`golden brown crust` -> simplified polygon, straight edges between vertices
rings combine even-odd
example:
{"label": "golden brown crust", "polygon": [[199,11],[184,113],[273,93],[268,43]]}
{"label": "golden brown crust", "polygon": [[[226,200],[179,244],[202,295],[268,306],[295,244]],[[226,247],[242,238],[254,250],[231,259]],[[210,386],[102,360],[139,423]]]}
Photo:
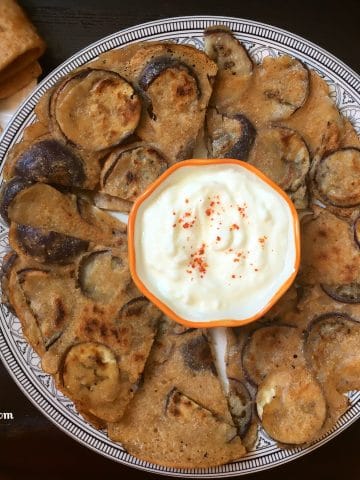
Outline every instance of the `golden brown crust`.
{"label": "golden brown crust", "polygon": [[325,209],[317,208],[314,215],[305,217],[302,226],[302,259],[300,275],[301,283],[308,284],[324,283],[327,284],[346,284],[359,281],[360,275],[360,248],[355,244],[354,232],[352,224],[340,219]]}

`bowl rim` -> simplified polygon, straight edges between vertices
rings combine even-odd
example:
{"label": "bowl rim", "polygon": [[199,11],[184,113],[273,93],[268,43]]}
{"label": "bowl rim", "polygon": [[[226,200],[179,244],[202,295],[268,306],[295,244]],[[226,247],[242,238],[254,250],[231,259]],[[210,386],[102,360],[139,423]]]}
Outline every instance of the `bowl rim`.
{"label": "bowl rim", "polygon": [[[145,190],[135,201],[129,214],[128,225],[128,243],[129,267],[132,278],[134,282],[142,294],[146,297],[171,319],[184,326],[195,328],[236,327],[246,325],[255,321],[261,317],[282,297],[292,284],[298,272],[300,264],[300,227],[298,215],[295,206],[289,197],[276,183],[255,167],[246,162],[235,159],[188,159],[172,165],[152,183],[148,186]],[[290,209],[294,236],[295,248],[295,255],[294,268],[291,274],[280,286],[276,292],[266,304],[255,314],[243,320],[230,319],[225,319],[206,321],[192,321],[182,317],[172,310],[165,302],[161,300],[153,293],[149,289],[140,278],[137,273],[136,264],[135,227],[138,210],[144,201],[161,186],[164,181],[176,171],[184,167],[195,166],[206,166],[209,165],[236,165],[246,169],[256,175],[281,196],[286,202]]]}

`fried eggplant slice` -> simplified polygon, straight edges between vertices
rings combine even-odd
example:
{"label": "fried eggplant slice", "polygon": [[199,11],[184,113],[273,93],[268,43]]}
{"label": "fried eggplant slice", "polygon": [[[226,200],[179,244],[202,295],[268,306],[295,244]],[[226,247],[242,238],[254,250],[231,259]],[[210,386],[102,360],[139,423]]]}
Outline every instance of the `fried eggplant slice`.
{"label": "fried eggplant slice", "polygon": [[82,257],[79,263],[77,274],[78,284],[83,294],[95,302],[104,303],[108,303],[112,302],[119,292],[125,288],[130,281],[130,276],[127,261],[119,256],[113,255],[110,250],[99,250],[86,255]]}
{"label": "fried eggplant slice", "polygon": [[360,250],[354,240],[354,234],[350,225],[345,221],[340,219],[331,213],[324,209],[315,209],[315,215],[306,217],[302,223],[302,261],[300,275],[299,279],[305,284],[314,284],[319,283],[329,285],[340,285],[354,283],[358,282],[360,278]]}
{"label": "fried eggplant slice", "polygon": [[317,166],[314,178],[317,189],[321,197],[324,202],[337,207],[354,207],[360,205],[360,149],[352,148],[344,148],[331,153],[321,159]]}
{"label": "fried eggplant slice", "polygon": [[17,176],[12,178],[7,182],[3,183],[1,187],[0,198],[0,213],[5,223],[9,224],[10,220],[8,214],[8,210],[11,203],[19,192],[27,188],[33,184],[30,180]]}
{"label": "fried eggplant slice", "polygon": [[296,327],[279,324],[275,325],[262,326],[253,331],[248,338],[244,346],[242,354],[242,364],[247,377],[253,384],[258,385],[263,381],[265,377],[273,371],[286,365],[293,366],[293,368],[303,365],[302,342],[301,332]]}
{"label": "fried eggplant slice", "polygon": [[119,387],[120,373],[114,352],[105,345],[93,342],[83,342],[75,345],[69,350],[64,361],[62,376],[64,385],[66,389],[75,400],[85,405],[90,412],[96,415],[98,405],[110,403],[114,401],[118,395],[119,391]]}
{"label": "fried eggplant slice", "polygon": [[[170,60],[166,61],[163,57],[159,59],[152,59],[145,67],[139,79],[139,85],[147,84],[146,94],[151,104],[148,108],[149,124],[141,124],[137,133],[142,139],[159,146],[161,150],[165,152],[173,162],[191,157],[197,135],[201,125],[196,125],[199,114],[199,106],[201,95],[196,74],[191,70],[184,68],[183,62]],[[179,130],[183,130],[185,140],[179,150],[170,154],[170,145],[165,145],[163,140],[168,141],[166,133],[167,128],[173,133]],[[162,70],[157,68],[161,60]],[[163,132],[160,138],[160,126]],[[151,80],[149,71],[153,73]],[[196,134],[193,126],[197,126]],[[195,125],[190,125],[194,121]]]}
{"label": "fried eggplant slice", "polygon": [[275,58],[267,56],[261,64],[255,66],[252,73],[233,75],[221,70],[214,88],[211,104],[223,113],[231,114],[240,113],[244,114],[257,128],[270,122],[283,120],[292,116],[305,102],[308,96],[309,86],[309,72],[300,61],[286,55]]}
{"label": "fried eggplant slice", "polygon": [[89,242],[73,237],[51,231],[47,231],[26,225],[19,225],[12,223],[10,228],[9,239],[10,244],[18,254],[28,256],[39,263],[52,264],[66,264],[71,263],[74,259],[87,250],[89,246]]}
{"label": "fried eggplant slice", "polygon": [[211,158],[231,158],[247,160],[251,148],[254,142],[256,135],[255,127],[251,123],[244,115],[239,114],[231,115],[221,114],[214,108],[209,108],[206,117],[206,130],[208,141],[208,150]]}
{"label": "fried eggplant slice", "polygon": [[167,169],[167,163],[163,156],[154,148],[145,144],[135,144],[114,151],[106,159],[101,175],[101,191],[106,194],[132,202],[158,177]]}
{"label": "fried eggplant slice", "polygon": [[289,192],[294,192],[305,182],[305,178],[310,168],[310,156],[306,145],[300,134],[293,130],[284,127],[270,126],[258,130],[258,134],[250,154],[249,163],[260,169],[264,173],[275,182],[283,189]]}
{"label": "fried eggplant slice", "polygon": [[327,410],[324,396],[320,386],[307,369],[303,368],[292,369],[284,368],[270,373],[260,385],[257,394],[257,410],[263,426],[267,433],[277,441],[286,444],[302,444],[314,440],[319,434],[326,419]]}
{"label": "fried eggplant slice", "polygon": [[71,149],[55,139],[47,139],[34,143],[20,155],[16,162],[14,169],[14,174],[36,182],[55,184],[67,186],[74,186],[81,187],[85,179],[85,174],[83,162]]}
{"label": "fried eggplant slice", "polygon": [[360,352],[359,348],[360,336],[360,323],[345,313],[335,312],[331,312],[322,315],[314,319],[310,324],[307,330],[304,348],[307,361],[321,383],[333,387],[340,393],[345,393],[351,390],[360,389]]}
{"label": "fried eggplant slice", "polygon": [[172,43],[157,43],[147,42],[133,46],[125,52],[122,49],[104,54],[93,64],[102,68],[115,68],[122,76],[135,85],[142,93],[144,104],[140,125],[136,130],[136,135],[143,141],[152,145],[161,152],[170,163],[193,157],[192,154],[198,134],[203,125],[207,105],[212,92],[212,84],[218,68],[205,53],[187,45],[179,45]]}
{"label": "fried eggplant slice", "polygon": [[164,465],[192,468],[219,465],[241,457],[245,452],[232,421],[219,380],[214,370],[209,343],[203,330],[196,329],[179,336],[173,329],[173,322],[166,321],[162,326],[145,368],[142,384],[128,407],[126,414],[119,422],[109,425],[108,430],[111,438],[122,443],[128,452],[144,460]]}
{"label": "fried eggplant slice", "polygon": [[149,89],[150,85],[162,74],[167,70],[170,69],[186,72],[190,76],[194,78],[196,84],[197,96],[201,96],[201,92],[197,77],[195,72],[192,67],[183,62],[167,56],[158,57],[153,60],[147,64],[142,72],[138,81],[139,87],[145,92]]}
{"label": "fried eggplant slice", "polygon": [[112,71],[100,70],[90,68],[79,72],[61,85],[55,95],[54,118],[63,135],[73,144],[86,150],[99,151],[117,145],[134,132],[140,120],[141,112],[141,102],[132,85],[118,74]]}
{"label": "fried eggplant slice", "polygon": [[341,145],[345,126],[344,120],[333,101],[330,95],[328,83],[313,71],[309,71],[309,76],[310,84],[309,95],[304,105],[295,112],[287,119],[282,124],[299,132],[304,139],[310,151],[312,158],[316,156],[321,158],[328,152],[338,149]]}
{"label": "fried eggplant slice", "polygon": [[356,282],[353,283],[340,285],[336,285],[322,284],[321,286],[325,293],[335,300],[339,302],[352,304],[356,304],[360,303],[360,283]]}
{"label": "fried eggplant slice", "polygon": [[218,64],[219,71],[225,71],[233,75],[245,75],[251,73],[253,69],[253,63],[245,48],[235,37],[230,30],[223,26],[215,26],[205,30],[204,34],[205,42],[205,51],[208,56]]}
{"label": "fried eggplant slice", "polygon": [[71,236],[82,240],[89,241],[102,245],[126,249],[126,226],[86,201],[71,194],[64,194],[49,185],[37,183],[23,190],[17,194],[8,209],[10,219],[16,223],[35,227]]}
{"label": "fried eggplant slice", "polygon": [[254,99],[257,97],[260,103],[261,116],[269,121],[276,121],[288,118],[299,108],[303,105],[307,98],[309,89],[309,73],[306,67],[298,60],[285,55],[276,58],[270,57],[266,57],[256,70],[254,77]]}

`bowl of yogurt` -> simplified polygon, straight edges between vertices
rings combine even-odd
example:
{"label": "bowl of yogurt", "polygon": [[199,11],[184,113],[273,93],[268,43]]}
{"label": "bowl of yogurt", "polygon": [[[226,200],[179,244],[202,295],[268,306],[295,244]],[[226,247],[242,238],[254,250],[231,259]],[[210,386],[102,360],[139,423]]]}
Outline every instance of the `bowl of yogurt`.
{"label": "bowl of yogurt", "polygon": [[245,162],[229,159],[194,159],[180,162],[172,166],[152,184],[136,201],[130,213],[128,234],[130,271],[133,279],[140,291],[173,320],[190,327],[240,326],[252,322],[264,315],[288,289],[295,279],[300,264],[300,245],[299,222],[295,207],[285,192],[261,172]]}

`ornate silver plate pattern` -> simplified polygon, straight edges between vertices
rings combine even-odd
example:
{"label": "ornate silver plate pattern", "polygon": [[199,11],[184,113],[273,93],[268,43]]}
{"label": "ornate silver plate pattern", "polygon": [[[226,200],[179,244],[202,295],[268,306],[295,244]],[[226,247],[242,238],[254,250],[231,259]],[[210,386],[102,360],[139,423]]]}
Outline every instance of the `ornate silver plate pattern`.
{"label": "ornate silver plate pattern", "polygon": [[[245,45],[254,59],[258,62],[267,55],[276,56],[286,53],[296,57],[318,73],[327,81],[331,89],[331,94],[342,114],[350,120],[360,134],[360,77],[342,62],[321,48],[302,38],[280,29],[253,21],[227,17],[195,16],[166,19],[139,25],[116,33],[98,41],[73,56],[47,76],[20,107],[2,137],[0,144],[0,163],[2,169],[8,151],[12,145],[21,139],[24,128],[35,120],[34,108],[41,96],[64,75],[92,60],[104,52],[139,41],[158,40],[167,40],[194,45],[198,48],[203,49],[202,31],[207,27],[216,24],[227,25]],[[280,449],[260,428],[254,450],[248,453],[246,457],[236,462],[215,468],[193,470],[189,469],[172,469],[151,464],[140,460],[130,455],[119,445],[110,440],[104,431],[98,431],[86,422],[76,411],[71,401],[55,389],[52,378],[41,370],[39,358],[23,337],[19,320],[1,304],[0,309],[0,357],[19,387],[42,412],[61,429],[75,439],[98,453],[124,464],[155,473],[183,477],[219,478],[245,474],[271,468],[297,458],[321,446],[346,428],[360,416],[360,392],[349,393],[350,407],[334,428],[323,437],[306,448],[296,447],[288,449]],[[8,251],[7,227],[0,219],[0,258]]]}

